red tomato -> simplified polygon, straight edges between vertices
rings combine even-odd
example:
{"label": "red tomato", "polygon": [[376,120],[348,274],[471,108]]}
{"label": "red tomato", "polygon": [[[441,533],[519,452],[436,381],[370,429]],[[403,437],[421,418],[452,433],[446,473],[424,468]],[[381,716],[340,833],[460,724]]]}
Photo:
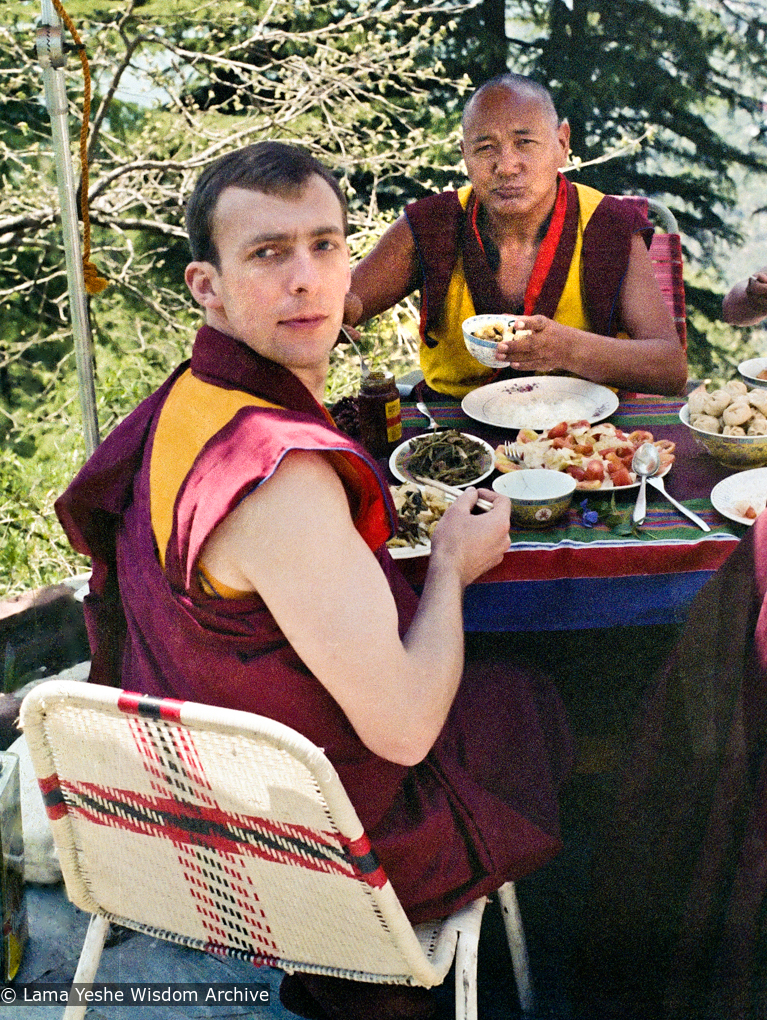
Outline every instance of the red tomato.
{"label": "red tomato", "polygon": [[563,437],[568,434],[568,422],[563,421],[550,429],[547,433],[547,438],[552,439]]}
{"label": "red tomato", "polygon": [[600,460],[592,459],[586,464],[585,471],[585,478],[589,480],[597,480],[602,481],[604,478],[604,465]]}
{"label": "red tomato", "polygon": [[620,486],[629,485],[633,483],[632,477],[628,469],[623,467],[611,475],[612,481],[614,486]]}

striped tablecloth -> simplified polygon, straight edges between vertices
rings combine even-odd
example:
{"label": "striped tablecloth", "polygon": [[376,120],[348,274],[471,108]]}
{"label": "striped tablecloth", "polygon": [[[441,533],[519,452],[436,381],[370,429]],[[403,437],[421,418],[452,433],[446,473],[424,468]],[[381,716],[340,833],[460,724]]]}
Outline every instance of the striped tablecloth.
{"label": "striped tablecloth", "polygon": [[[587,507],[605,494],[577,495],[566,519],[550,529],[535,532],[512,528],[510,548],[501,565],[470,586],[465,595],[466,628],[470,631],[521,631],[592,628],[622,625],[681,622],[696,591],[733,550],[747,528],[723,518],[713,508],[708,497],[713,486],[729,472],[698,447],[677,416],[683,400],[623,393],[619,408],[609,420],[627,432],[641,428],[676,443],[676,460],[665,480],[667,491],[706,520],[713,530],[705,534],[648,487],[648,517],[639,537],[617,535],[602,523],[588,528],[583,521],[583,497]],[[480,437],[496,445],[515,434],[467,418],[457,401],[429,404],[436,419],[443,424]],[[403,426],[405,438],[424,432],[425,420],[411,403],[403,403]],[[405,573],[417,587],[422,580],[427,564],[423,558],[400,561]],[[633,489],[616,497],[617,507],[630,510],[637,492]]]}

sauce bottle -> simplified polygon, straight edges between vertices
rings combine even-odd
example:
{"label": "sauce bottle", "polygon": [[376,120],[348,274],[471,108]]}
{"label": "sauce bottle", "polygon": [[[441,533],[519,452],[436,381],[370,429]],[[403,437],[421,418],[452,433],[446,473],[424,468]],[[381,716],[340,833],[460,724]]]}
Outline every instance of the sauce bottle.
{"label": "sauce bottle", "polygon": [[401,440],[402,432],[400,396],[392,372],[380,370],[373,370],[362,377],[362,385],[358,400],[361,442],[372,456],[378,458],[387,456]]}

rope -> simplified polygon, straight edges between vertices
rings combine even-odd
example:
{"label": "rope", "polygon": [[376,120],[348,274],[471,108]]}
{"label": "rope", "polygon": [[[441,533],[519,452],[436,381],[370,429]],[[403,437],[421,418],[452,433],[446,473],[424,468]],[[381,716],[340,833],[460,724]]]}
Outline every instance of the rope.
{"label": "rope", "polygon": [[101,277],[97,268],[90,260],[90,250],[91,246],[89,210],[88,206],[89,174],[87,150],[87,141],[90,115],[91,95],[91,76],[85,47],[73,22],[59,0],[52,0],[55,9],[69,31],[76,45],[83,71],[84,83],[83,111],[80,135],[80,152],[81,174],[80,204],[83,226],[83,267],[85,286],[88,294],[95,294],[104,291],[109,281]]}

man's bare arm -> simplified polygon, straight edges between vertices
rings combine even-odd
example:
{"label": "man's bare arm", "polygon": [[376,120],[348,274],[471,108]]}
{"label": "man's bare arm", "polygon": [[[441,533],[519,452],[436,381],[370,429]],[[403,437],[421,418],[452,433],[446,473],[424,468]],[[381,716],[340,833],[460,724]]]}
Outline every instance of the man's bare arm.
{"label": "man's bare arm", "polygon": [[536,372],[568,371],[595,382],[641,392],[677,394],[683,391],[687,376],[686,356],[681,344],[671,315],[660,292],[644,242],[638,235],[633,240],[629,264],[619,298],[620,321],[629,338],[605,337],[560,324],[543,316],[520,317],[518,324],[531,331],[530,335],[514,342],[498,344],[499,358],[523,371]]}
{"label": "man's bare arm", "polygon": [[352,271],[351,289],[346,301],[344,321],[353,326],[365,321],[388,309],[413,292],[417,285],[417,264],[415,244],[406,218],[402,214],[382,236],[374,248]]}
{"label": "man's bare arm", "polygon": [[726,322],[740,326],[747,326],[759,324],[767,315],[767,266],[747,278],[736,283],[723,300],[723,318]]}
{"label": "man's bare arm", "polygon": [[213,576],[237,589],[258,591],[298,655],[339,704],[363,742],[377,755],[405,764],[415,764],[425,756],[441,730],[460,681],[463,665],[462,593],[468,583],[500,561],[508,545],[509,505],[505,498],[483,491],[495,504],[493,511],[474,516],[470,514],[477,492],[467,493],[449,509],[433,537],[432,552],[418,613],[403,642],[398,635],[396,606],[380,566],[353,526],[343,485],[330,464],[318,453],[291,452],[272,477],[241,504],[216,531],[204,550],[203,563]]}

